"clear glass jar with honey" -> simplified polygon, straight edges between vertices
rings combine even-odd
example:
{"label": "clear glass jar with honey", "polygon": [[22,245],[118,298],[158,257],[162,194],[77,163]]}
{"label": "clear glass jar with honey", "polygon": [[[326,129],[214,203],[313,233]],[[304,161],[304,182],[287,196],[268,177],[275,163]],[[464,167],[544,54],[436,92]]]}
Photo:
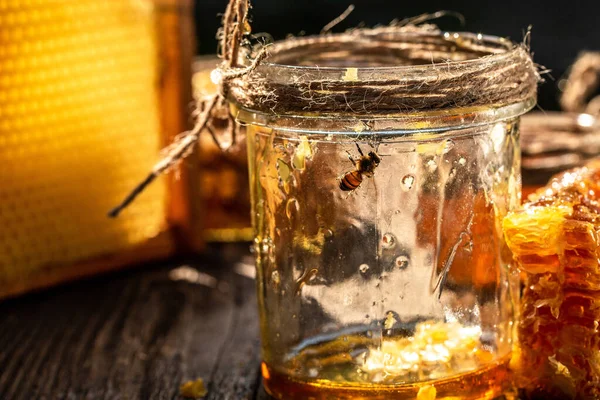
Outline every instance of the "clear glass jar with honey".
{"label": "clear glass jar with honey", "polygon": [[[278,52],[252,72],[268,83],[312,87],[321,82],[311,100],[322,105],[329,101],[331,106],[302,112],[298,103],[251,108],[238,104],[237,120],[246,125],[263,355],[262,373],[266,390],[277,399],[468,399],[495,398],[507,388],[518,292],[518,275],[511,267],[511,257],[504,242],[500,226],[503,216],[520,204],[519,116],[535,105],[535,92],[508,101],[485,104],[449,103],[422,109],[388,107],[383,113],[362,102],[353,83],[401,82],[404,77],[437,76],[440,68],[474,67],[495,57],[500,61],[516,48],[502,40],[479,35],[434,33],[418,39],[408,30],[393,40],[399,45],[394,51],[374,53],[374,42],[360,36],[344,42],[327,52],[320,45],[333,36],[312,39],[317,44]],[[346,103],[317,97],[339,84],[349,84]],[[402,104],[412,93],[397,88],[387,104]],[[402,41],[424,46],[424,57],[411,57]],[[428,39],[434,35],[446,47],[444,57],[437,55]],[[499,51],[484,54],[478,47],[488,46]],[[285,100],[283,91],[277,100]]]}

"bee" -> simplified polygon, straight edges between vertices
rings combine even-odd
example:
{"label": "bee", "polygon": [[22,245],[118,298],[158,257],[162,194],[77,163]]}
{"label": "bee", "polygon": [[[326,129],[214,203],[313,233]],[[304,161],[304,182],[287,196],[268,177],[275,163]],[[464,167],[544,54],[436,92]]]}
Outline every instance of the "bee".
{"label": "bee", "polygon": [[356,145],[361,157],[357,160],[353,159],[350,153],[348,153],[350,161],[355,165],[355,169],[347,172],[340,180],[339,187],[342,191],[354,191],[359,187],[363,180],[363,176],[372,177],[375,169],[381,161],[380,156],[373,151],[370,152],[365,156],[357,142]]}

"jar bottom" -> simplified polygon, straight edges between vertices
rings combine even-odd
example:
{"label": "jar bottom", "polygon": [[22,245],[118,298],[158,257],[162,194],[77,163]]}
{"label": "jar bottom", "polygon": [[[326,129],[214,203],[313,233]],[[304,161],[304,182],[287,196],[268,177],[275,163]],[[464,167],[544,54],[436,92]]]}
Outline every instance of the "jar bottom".
{"label": "jar bottom", "polygon": [[448,378],[417,383],[394,385],[359,383],[341,383],[325,379],[302,380],[278,372],[263,362],[262,367],[263,382],[266,392],[276,399],[285,400],[338,400],[374,400],[378,399],[393,400],[406,400],[410,399],[425,400],[456,400],[495,399],[507,393],[511,389],[509,363],[511,356],[507,356],[495,363],[480,369]]}

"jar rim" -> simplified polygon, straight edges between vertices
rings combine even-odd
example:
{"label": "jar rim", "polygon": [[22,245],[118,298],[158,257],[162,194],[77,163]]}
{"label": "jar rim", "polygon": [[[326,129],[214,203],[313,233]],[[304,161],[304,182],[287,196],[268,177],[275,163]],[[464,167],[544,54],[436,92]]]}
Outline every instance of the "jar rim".
{"label": "jar rim", "polygon": [[[257,68],[266,69],[299,70],[303,72],[344,72],[350,68],[354,68],[360,71],[364,71],[384,73],[389,72],[405,72],[411,70],[434,70],[443,65],[462,65],[478,63],[482,63],[482,56],[459,60],[446,60],[442,62],[437,62],[433,61],[427,64],[397,65],[357,66],[349,64],[342,66],[314,65],[298,65],[293,63],[275,62],[266,60]],[[447,31],[440,33],[445,39],[452,40],[461,40],[465,39],[478,42],[489,50],[488,60],[492,59],[497,60],[512,56],[512,53],[518,51],[518,49],[513,42],[503,37],[478,33],[466,32],[456,32]],[[276,51],[284,51],[286,47],[290,47],[290,43],[302,42],[308,39],[312,43],[321,42],[328,42],[331,36],[316,36],[305,38],[293,38],[286,41],[276,42],[273,46],[282,46],[284,49]],[[423,32],[403,32],[403,37],[423,37]],[[356,44],[356,39],[351,43]],[[343,75],[338,75],[341,80]],[[291,42],[284,46],[286,42]],[[490,51],[493,49],[497,51]]]}

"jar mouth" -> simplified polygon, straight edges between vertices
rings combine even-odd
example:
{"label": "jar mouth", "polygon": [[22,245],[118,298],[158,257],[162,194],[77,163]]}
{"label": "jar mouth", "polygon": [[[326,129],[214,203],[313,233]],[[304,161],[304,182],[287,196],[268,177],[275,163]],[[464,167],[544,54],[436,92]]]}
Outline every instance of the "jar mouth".
{"label": "jar mouth", "polygon": [[[291,39],[273,44],[271,51],[272,56],[260,65],[259,69],[275,72],[292,70],[306,73],[331,73],[330,79],[344,80],[345,72],[350,68],[355,69],[359,72],[386,74],[391,73],[406,73],[412,70],[434,70],[447,65],[466,65],[483,62],[482,57],[489,57],[484,61],[500,60],[510,57],[516,48],[514,43],[505,38],[468,32],[441,32],[436,30],[426,31],[388,31],[383,28],[377,30],[375,34],[367,30],[358,35],[349,34],[318,36]],[[378,43],[372,44],[373,37],[378,38]],[[303,78],[310,79],[310,75]]]}

